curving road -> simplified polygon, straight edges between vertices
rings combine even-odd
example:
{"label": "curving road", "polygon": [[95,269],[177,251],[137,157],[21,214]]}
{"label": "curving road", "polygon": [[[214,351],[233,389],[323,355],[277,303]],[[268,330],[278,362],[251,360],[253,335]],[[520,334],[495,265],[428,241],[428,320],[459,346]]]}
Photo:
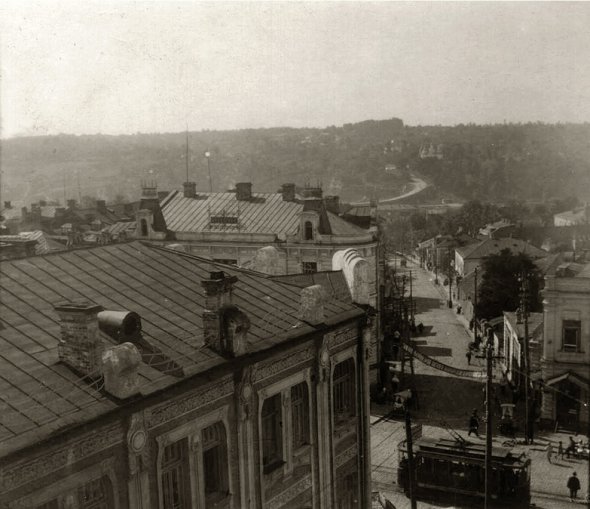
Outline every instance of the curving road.
{"label": "curving road", "polygon": [[[394,197],[377,200],[379,204],[388,204],[409,197],[418,193],[422,191],[430,185],[423,180],[415,176],[412,176],[410,183],[407,185],[411,186],[411,190],[399,195]],[[369,206],[371,202],[367,201],[362,202],[352,202],[351,205],[356,206]]]}

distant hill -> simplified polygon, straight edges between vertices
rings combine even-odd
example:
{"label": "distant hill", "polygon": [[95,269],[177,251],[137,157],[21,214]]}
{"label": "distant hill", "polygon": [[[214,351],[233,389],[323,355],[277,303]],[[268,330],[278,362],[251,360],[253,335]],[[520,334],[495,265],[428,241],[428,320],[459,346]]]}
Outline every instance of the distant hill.
{"label": "distant hill", "polygon": [[[284,182],[322,184],[326,194],[340,194],[344,199],[355,200],[396,195],[407,181],[411,172],[418,173],[434,184],[442,193],[464,199],[478,198],[492,200],[539,200],[590,191],[590,124],[575,125],[517,124],[482,126],[471,125],[420,127],[404,126],[402,120],[394,118],[323,128],[282,128],[189,132],[189,175],[199,189],[207,190],[209,186],[205,151],[209,149],[212,183],[214,190],[227,189],[239,181],[253,181],[255,191],[274,191]],[[160,189],[179,188],[186,177],[186,133],[116,135],[66,135],[12,138],[2,141],[3,198],[28,203],[42,198],[63,200],[64,183],[68,199],[86,195],[110,200],[136,198],[141,179],[156,180]]]}

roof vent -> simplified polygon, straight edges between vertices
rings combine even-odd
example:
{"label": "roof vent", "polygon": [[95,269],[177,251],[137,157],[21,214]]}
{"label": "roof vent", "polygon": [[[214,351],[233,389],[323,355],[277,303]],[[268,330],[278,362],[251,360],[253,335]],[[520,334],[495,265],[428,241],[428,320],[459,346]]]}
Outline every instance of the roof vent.
{"label": "roof vent", "polygon": [[105,390],[114,396],[120,399],[124,399],[133,396],[139,392],[139,380],[138,371],[142,358],[136,346],[131,343],[127,342],[108,349],[102,355],[103,372],[104,376]]}
{"label": "roof vent", "polygon": [[134,337],[140,332],[142,328],[140,316],[137,313],[128,311],[113,311],[109,310],[99,312],[97,316],[98,320],[99,328],[114,339],[121,343]]}
{"label": "roof vent", "polygon": [[303,321],[307,322],[313,325],[323,323],[325,319],[324,312],[325,295],[323,287],[320,285],[312,285],[301,290],[300,297],[299,318]]}
{"label": "roof vent", "polygon": [[248,182],[244,182],[242,183],[237,183],[236,186],[237,200],[242,201],[249,201],[252,197],[252,183]]}
{"label": "roof vent", "polygon": [[196,183],[194,182],[185,182],[183,183],[184,193],[184,197],[187,198],[195,198],[196,196]]}

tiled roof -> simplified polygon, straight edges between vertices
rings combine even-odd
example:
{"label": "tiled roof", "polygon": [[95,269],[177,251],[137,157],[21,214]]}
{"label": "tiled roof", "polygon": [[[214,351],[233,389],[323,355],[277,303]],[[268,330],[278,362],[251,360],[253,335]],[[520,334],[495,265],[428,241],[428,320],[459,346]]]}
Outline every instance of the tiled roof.
{"label": "tiled roof", "polygon": [[[198,193],[197,198],[185,198],[182,192],[174,191],[162,201],[161,205],[168,230],[176,232],[227,231],[238,231],[244,233],[273,233],[284,232],[288,234],[295,234],[299,223],[299,216],[303,208],[302,204],[284,201],[280,193],[252,193],[253,199],[249,201],[238,201],[235,193]],[[209,229],[211,216],[221,216],[237,218],[238,224],[220,222],[213,224]]]}
{"label": "tiled roof", "polygon": [[474,259],[479,259],[490,255],[500,253],[503,249],[508,249],[514,253],[524,253],[534,258],[545,257],[548,253],[522,240],[514,238],[503,238],[501,239],[489,239],[457,249],[457,252],[465,259],[469,258]]}
{"label": "tiled roof", "polygon": [[124,231],[127,232],[134,232],[136,228],[136,224],[135,220],[130,222],[118,222],[108,226],[104,229],[113,235],[117,235]]}
{"label": "tiled roof", "polygon": [[35,249],[35,254],[39,255],[44,254],[51,252],[58,251],[66,249],[65,245],[47,238],[43,231],[39,230],[28,232],[22,232],[18,235],[28,240],[36,240],[37,242]]}
{"label": "tiled roof", "polygon": [[[247,314],[251,322],[247,348],[249,352],[267,348],[314,329],[297,318],[301,288],[250,272],[219,265],[194,256],[136,241],[46,255],[18,260],[0,262],[0,438],[0,457],[46,437],[64,426],[87,421],[117,406],[116,402],[101,391],[100,383],[91,384],[75,375],[68,367],[58,361],[57,344],[60,337],[60,326],[53,305],[59,301],[84,299],[102,306],[108,310],[130,310],[141,315],[143,338],[181,366],[186,376],[204,371],[226,361],[220,356],[204,346],[202,326],[204,295],[200,282],[212,271],[220,270],[238,277],[233,293],[234,303]],[[144,395],[177,382],[178,378],[142,363],[140,370],[140,391]],[[325,305],[326,322],[360,315],[361,311],[350,303],[333,300]]]}

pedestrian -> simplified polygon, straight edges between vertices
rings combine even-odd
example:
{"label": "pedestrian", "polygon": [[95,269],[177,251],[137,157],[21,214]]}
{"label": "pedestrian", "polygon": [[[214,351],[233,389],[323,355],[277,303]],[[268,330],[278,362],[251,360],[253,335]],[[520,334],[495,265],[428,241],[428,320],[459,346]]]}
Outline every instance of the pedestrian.
{"label": "pedestrian", "polygon": [[568,458],[570,457],[570,452],[575,458],[576,446],[575,442],[573,438],[570,435],[569,440],[569,444],[565,451],[567,459]]}
{"label": "pedestrian", "polygon": [[552,463],[553,448],[551,443],[549,442],[547,446],[547,459],[549,463]]}
{"label": "pedestrian", "polygon": [[471,357],[472,359],[472,354],[471,349],[468,349],[465,355],[466,355],[467,361],[469,366],[470,365]]}
{"label": "pedestrian", "polygon": [[577,498],[577,493],[581,486],[576,472],[573,472],[572,476],[570,476],[567,482],[567,487],[569,488],[570,494],[570,500],[573,501]]}
{"label": "pedestrian", "polygon": [[477,414],[477,410],[473,410],[473,412],[469,420],[469,429],[468,436],[470,436],[472,432],[473,433],[479,438],[478,427],[479,429],[479,420]]}
{"label": "pedestrian", "polygon": [[562,441],[559,441],[558,447],[557,456],[559,459],[563,460],[564,454],[563,444]]}

